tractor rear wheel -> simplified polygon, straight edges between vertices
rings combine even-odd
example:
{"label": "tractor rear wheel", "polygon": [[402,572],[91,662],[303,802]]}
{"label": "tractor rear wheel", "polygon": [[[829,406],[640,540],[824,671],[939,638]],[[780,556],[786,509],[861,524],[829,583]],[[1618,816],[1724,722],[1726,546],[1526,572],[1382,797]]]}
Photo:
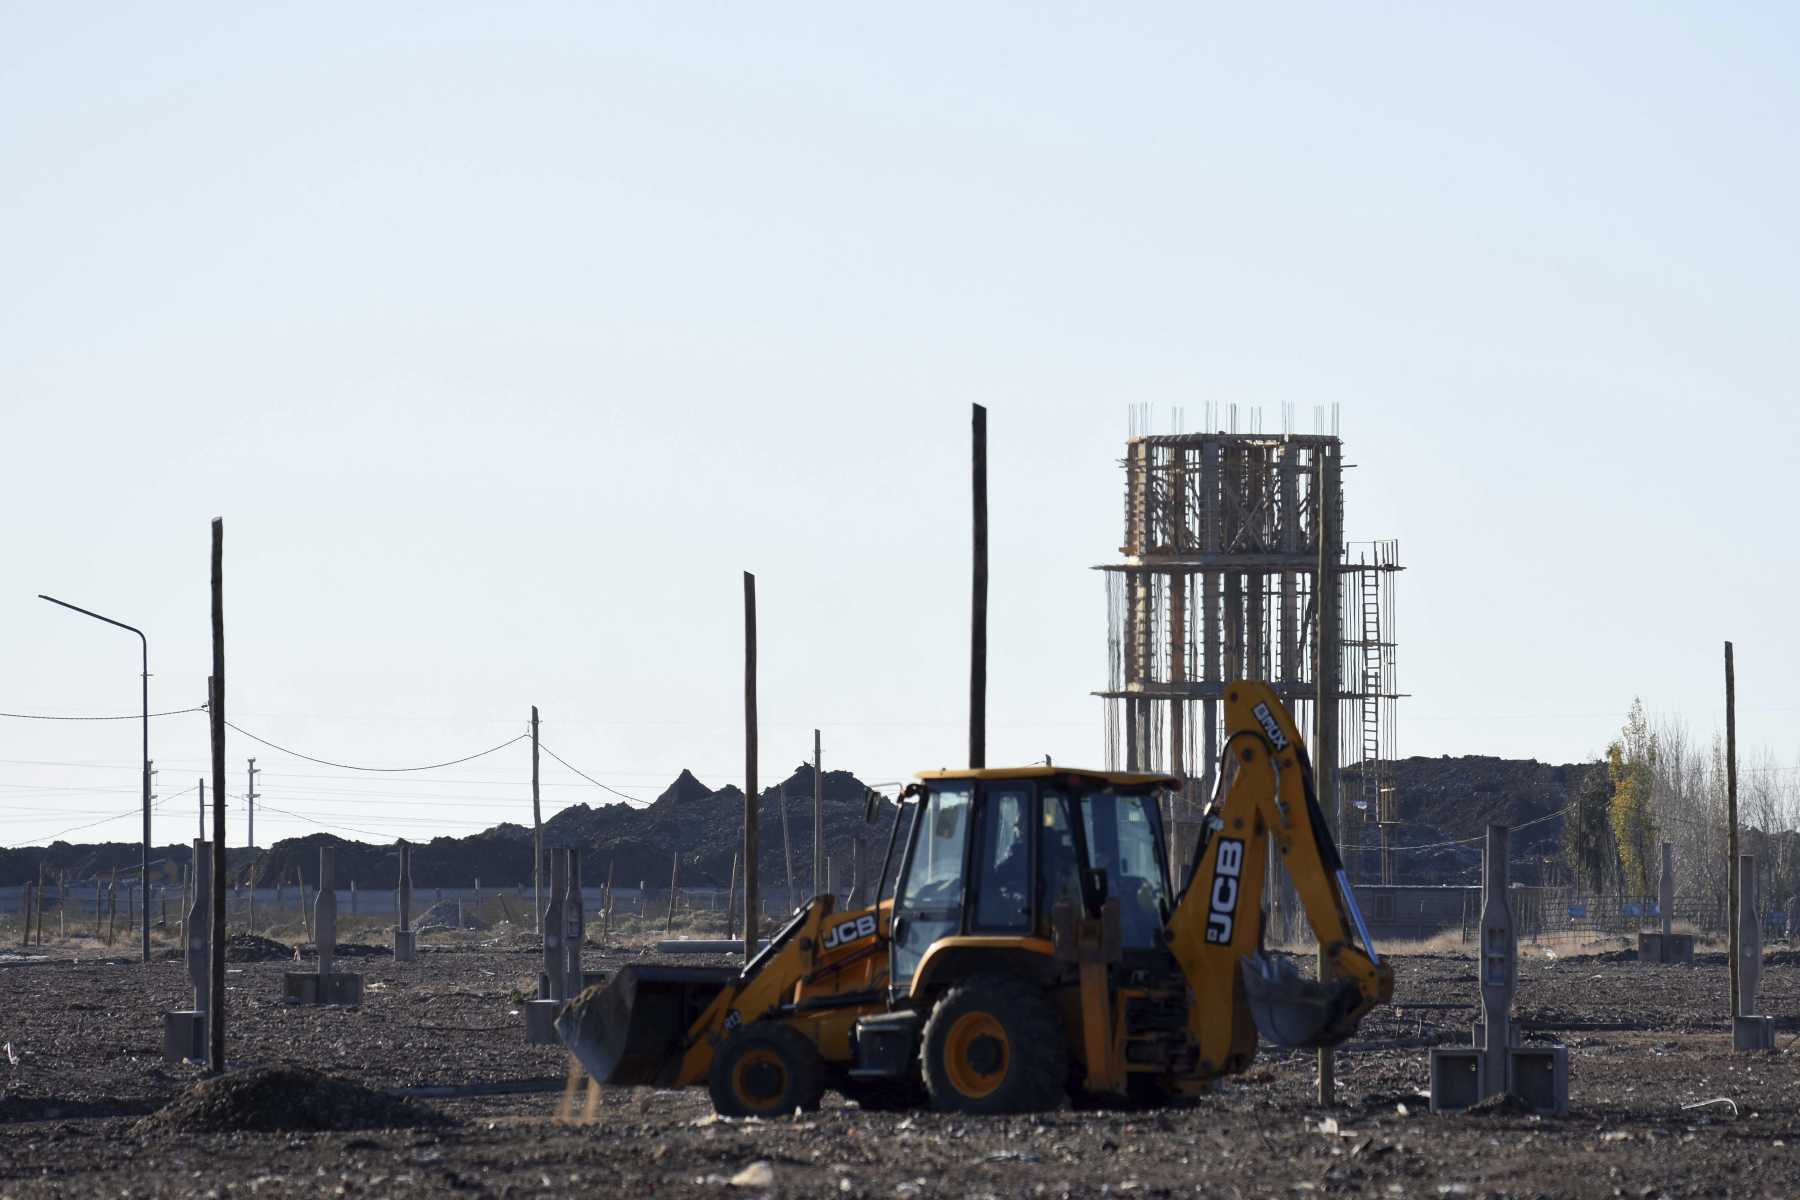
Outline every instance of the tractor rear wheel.
{"label": "tractor rear wheel", "polygon": [[824,1069],[815,1045],[804,1035],[787,1026],[771,1022],[757,1022],[740,1028],[726,1039],[715,1056],[709,1075],[709,1092],[718,1114],[735,1117],[771,1117],[791,1114],[797,1110],[811,1111],[817,1109],[824,1087]]}
{"label": "tractor rear wheel", "polygon": [[921,1051],[922,1073],[933,1105],[940,1110],[979,1114],[1018,1113],[1058,1107],[1064,1095],[1068,1069],[1066,1039],[1059,1015],[1042,988],[1028,980],[1007,976],[977,976],[951,989],[936,1004],[925,1025]]}

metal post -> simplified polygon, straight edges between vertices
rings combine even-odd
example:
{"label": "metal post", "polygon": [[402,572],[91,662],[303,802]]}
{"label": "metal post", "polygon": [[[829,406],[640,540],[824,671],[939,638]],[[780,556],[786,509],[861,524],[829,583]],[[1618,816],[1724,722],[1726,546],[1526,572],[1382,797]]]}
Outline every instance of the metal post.
{"label": "metal post", "polygon": [[972,579],[969,744],[970,768],[985,767],[985,721],[988,573],[988,518],[987,497],[986,410],[983,405],[972,405]]}
{"label": "metal post", "polygon": [[665,937],[672,933],[676,906],[679,877],[679,853],[672,855],[671,882],[669,902],[665,924]]}
{"label": "metal post", "polygon": [[758,868],[756,634],[755,577],[747,571],[743,573],[745,640],[745,666],[744,681],[746,781],[744,795],[743,859],[745,884],[744,937],[744,957],[746,964],[754,957],[759,939]]}
{"label": "metal post", "polygon": [[531,757],[531,778],[533,817],[534,872],[534,914],[539,923],[538,933],[542,934],[543,900],[541,884],[543,857],[539,767],[539,710],[534,704],[531,708],[530,728],[532,752]]}
{"label": "metal post", "polygon": [[[142,786],[142,828],[141,869],[147,882],[150,863],[151,834],[151,762],[149,753],[148,696],[148,665],[147,638],[143,632],[135,627],[47,595],[39,594],[39,598],[130,632],[140,637],[142,667],[141,676],[141,718],[143,771]],[[146,905],[141,928],[141,945],[142,961],[147,964],[151,959],[149,917]],[[39,904],[43,900],[40,887]]]}
{"label": "metal post", "polygon": [[255,765],[255,758],[251,756],[248,760],[248,777],[246,798],[247,812],[247,837],[250,862],[248,884],[248,909],[246,926],[248,931],[255,932],[254,904],[256,885],[256,861],[254,831],[254,805],[258,796],[255,790],[255,781],[258,771]]}
{"label": "metal post", "polygon": [[[1327,752],[1335,752],[1327,731],[1326,713],[1334,710],[1335,704],[1331,686],[1329,624],[1328,605],[1325,598],[1329,591],[1330,541],[1329,487],[1323,486],[1319,497],[1316,517],[1318,538],[1318,590],[1316,644],[1318,648],[1317,691],[1314,726],[1315,742],[1315,773],[1326,771]],[[1334,1052],[1329,1046],[1317,1050],[1318,1072],[1318,1103],[1329,1106],[1335,1101]],[[1329,968],[1329,957],[1322,943],[1318,955],[1318,973],[1320,982],[1324,982]],[[1324,485],[1327,477],[1321,450],[1320,483]]]}

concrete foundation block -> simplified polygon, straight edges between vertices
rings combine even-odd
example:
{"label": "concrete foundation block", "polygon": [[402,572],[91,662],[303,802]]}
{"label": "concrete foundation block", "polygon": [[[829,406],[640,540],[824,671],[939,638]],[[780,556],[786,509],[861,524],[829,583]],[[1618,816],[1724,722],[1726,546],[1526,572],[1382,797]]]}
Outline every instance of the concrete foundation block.
{"label": "concrete foundation block", "polygon": [[1536,1114],[1546,1116],[1566,1116],[1568,1112],[1568,1062],[1567,1047],[1562,1045],[1535,1045],[1514,1048],[1509,1051],[1509,1077],[1508,1090],[1528,1102]]}
{"label": "concrete foundation block", "polygon": [[1774,1019],[1768,1016],[1740,1016],[1733,1019],[1733,1036],[1734,1050],[1741,1052],[1766,1052],[1776,1050]]}
{"label": "concrete foundation block", "polygon": [[394,957],[396,961],[409,962],[416,960],[416,931],[395,929],[392,932]]}
{"label": "concrete foundation block", "polygon": [[1430,1052],[1430,1108],[1432,1112],[1453,1112],[1468,1108],[1481,1100],[1481,1081],[1484,1052],[1473,1047],[1433,1047]]}
{"label": "concrete foundation block", "polygon": [[1638,953],[1640,962],[1656,964],[1693,966],[1694,938],[1689,934],[1663,934],[1659,932],[1639,934]]}
{"label": "concrete foundation block", "polygon": [[363,988],[363,977],[358,973],[335,972],[322,976],[312,972],[285,972],[284,977],[284,1001],[291,1004],[330,1005],[349,1007],[360,1007]]}
{"label": "concrete foundation block", "polygon": [[527,1042],[534,1045],[554,1045],[561,1043],[555,1030],[554,1023],[564,1004],[560,1001],[540,999],[526,1002],[525,1007]]}
{"label": "concrete foundation block", "polygon": [[[610,976],[610,972],[602,971],[584,971],[582,977],[582,983],[576,994],[589,987],[605,983]],[[538,977],[538,991],[537,996],[539,1000],[546,1000],[550,999],[548,975],[540,971]]]}
{"label": "concrete foundation block", "polygon": [[207,1025],[205,1012],[191,1010],[167,1012],[163,1014],[164,1056],[165,1062],[203,1061],[207,1060]]}

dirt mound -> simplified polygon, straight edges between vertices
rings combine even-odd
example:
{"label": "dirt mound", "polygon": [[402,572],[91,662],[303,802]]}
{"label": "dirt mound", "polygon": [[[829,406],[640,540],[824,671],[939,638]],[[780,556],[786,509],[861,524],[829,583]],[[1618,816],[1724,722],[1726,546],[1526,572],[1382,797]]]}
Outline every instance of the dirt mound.
{"label": "dirt mound", "polygon": [[226,957],[228,962],[255,962],[291,960],[296,956],[293,946],[263,936],[251,934],[236,934],[229,937],[226,947]]}
{"label": "dirt mound", "polygon": [[198,1082],[161,1110],[137,1122],[133,1131],[143,1134],[172,1132],[327,1131],[428,1126],[446,1124],[444,1116],[415,1102],[303,1068],[283,1066],[251,1068]]}
{"label": "dirt mound", "polygon": [[1536,1111],[1529,1101],[1514,1093],[1506,1092],[1486,1098],[1463,1110],[1465,1114],[1473,1116],[1504,1115],[1531,1115]]}
{"label": "dirt mound", "polygon": [[415,930],[460,928],[479,931],[489,929],[489,924],[474,913],[472,904],[461,905],[461,912],[457,901],[441,901],[431,907],[414,922]]}

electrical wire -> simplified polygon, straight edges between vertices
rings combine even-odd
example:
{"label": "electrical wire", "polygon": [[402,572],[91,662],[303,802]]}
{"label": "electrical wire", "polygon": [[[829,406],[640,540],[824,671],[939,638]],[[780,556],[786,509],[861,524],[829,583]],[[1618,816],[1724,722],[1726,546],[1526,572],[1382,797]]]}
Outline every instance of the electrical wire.
{"label": "electrical wire", "polygon": [[0,718],[52,721],[102,721],[141,720],[146,717],[155,718],[205,711],[205,706],[201,705],[183,709],[149,713],[137,713],[112,716],[96,716],[64,715],[0,712]]}
{"label": "electrical wire", "polygon": [[401,767],[378,767],[344,763],[314,757],[271,742],[226,720],[225,725],[236,732],[274,750],[314,763],[340,769],[377,773],[405,773],[438,769],[461,764],[489,755],[527,738],[529,734],[522,733],[490,748],[459,758],[438,763]]}
{"label": "electrical wire", "polygon": [[553,759],[593,785],[619,797],[634,807],[646,807],[647,803],[601,782],[567,762],[540,741],[539,748]]}

